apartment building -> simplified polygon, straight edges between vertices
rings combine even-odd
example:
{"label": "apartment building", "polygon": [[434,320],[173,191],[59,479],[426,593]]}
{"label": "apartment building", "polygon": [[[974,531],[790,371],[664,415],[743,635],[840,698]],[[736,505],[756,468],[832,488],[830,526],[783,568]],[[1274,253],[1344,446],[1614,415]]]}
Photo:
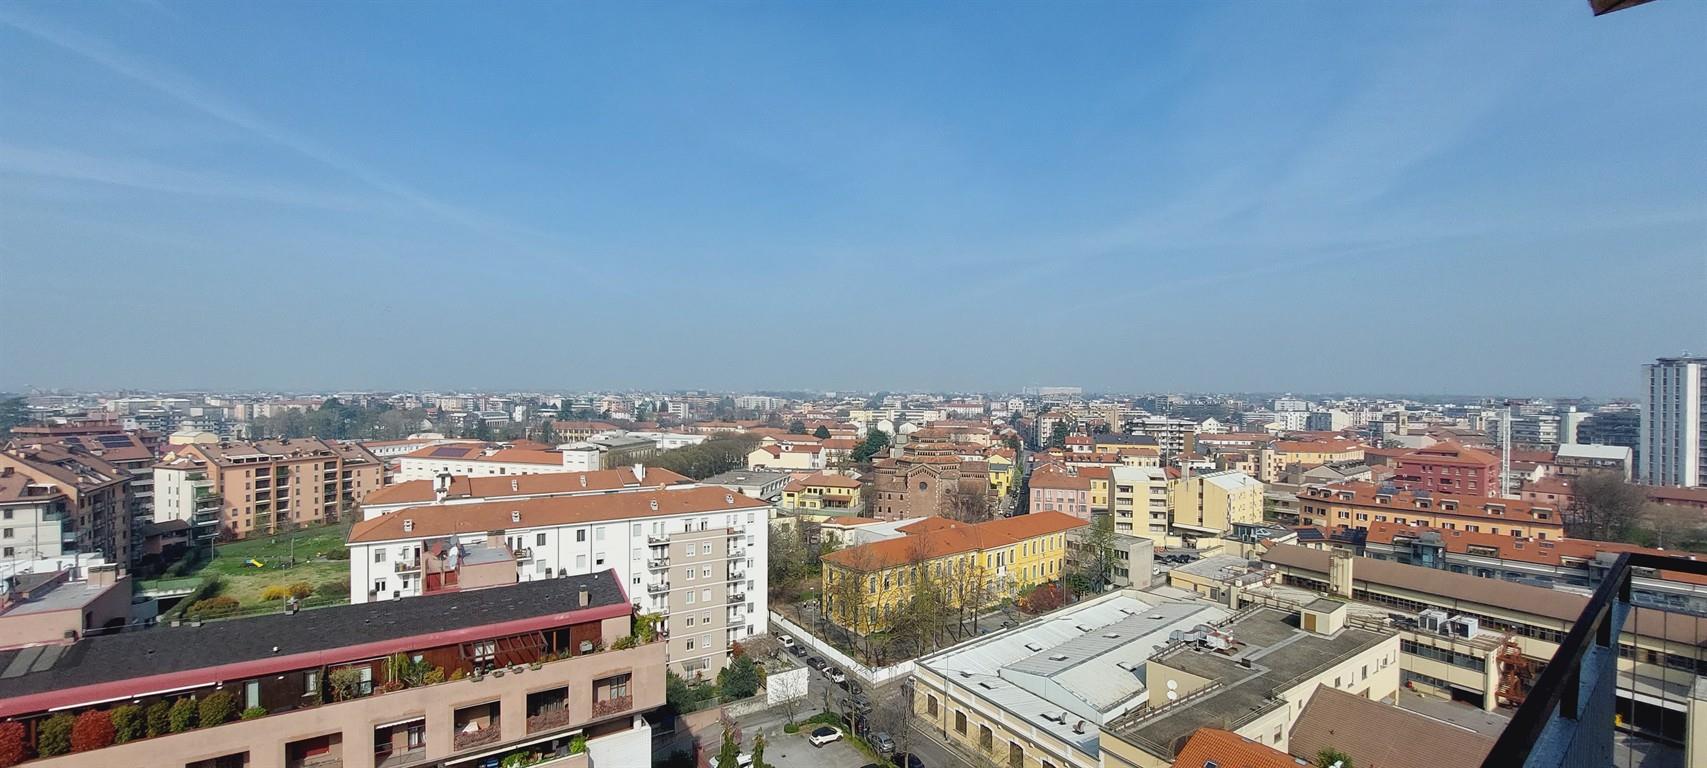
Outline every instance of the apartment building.
{"label": "apartment building", "polygon": [[1560,446],[1553,459],[1553,474],[1562,478],[1573,479],[1585,474],[1597,472],[1610,472],[1621,476],[1627,481],[1632,480],[1634,464],[1631,448],[1619,446],[1580,444],[1566,444]]}
{"label": "apartment building", "polygon": [[826,465],[824,450],[821,442],[809,438],[780,440],[773,437],[767,437],[747,456],[747,467],[752,470],[763,469],[796,471],[824,469]]}
{"label": "apartment building", "polygon": [[[651,758],[651,730],[645,717],[666,701],[663,642],[618,643],[632,634],[629,598],[609,571],[471,593],[451,593],[398,603],[353,605],[89,637],[68,646],[46,644],[0,653],[0,720],[22,724],[25,765],[42,768],[106,768],[110,766],[158,766],[164,768],[387,768],[415,764],[459,768],[552,760],[578,768],[648,765]],[[186,717],[162,734],[144,726],[118,743],[97,738],[68,754],[43,754],[42,729],[53,718],[123,723],[121,711],[143,723],[159,715],[177,723],[182,709]]]}
{"label": "apartment building", "polygon": [[857,516],[863,509],[862,490],[863,485],[859,480],[835,472],[821,472],[789,483],[782,490],[781,507],[790,510],[816,511],[826,510],[841,514]]}
{"label": "apartment building", "polygon": [[24,563],[40,560],[56,560],[77,550],[77,531],[70,509],[70,497],[54,485],[39,482],[9,466],[0,466],[0,578],[10,575]]}
{"label": "apartment building", "polygon": [[837,625],[861,634],[885,630],[895,612],[911,598],[913,588],[921,581],[937,584],[948,606],[976,605],[981,608],[1018,595],[1022,589],[1061,578],[1065,566],[1067,532],[1088,525],[1087,521],[1059,512],[1041,512],[969,525],[942,518],[927,518],[898,527],[893,537],[845,548],[821,557],[824,613]]}
{"label": "apartment building", "polygon": [[1116,533],[1130,535],[1165,543],[1168,529],[1169,513],[1168,477],[1166,471],[1158,467],[1119,466],[1111,469],[1111,486],[1110,509]]}
{"label": "apartment building", "polygon": [[1694,486],[1707,485],[1707,357],[1662,358],[1643,367],[1646,389],[1640,435],[1643,481],[1655,485]]}
{"label": "apartment building", "polygon": [[1468,496],[1496,497],[1500,495],[1500,460],[1491,453],[1466,447],[1456,442],[1447,441],[1402,454],[1393,461],[1393,484],[1404,490]]}
{"label": "apartment building", "polygon": [[[131,540],[138,523],[130,493],[130,472],[80,449],[49,443],[13,441],[0,451],[0,472],[10,472],[18,478],[10,483],[22,497],[42,497],[55,493],[65,496],[63,507],[41,508],[25,503],[36,510],[31,519],[39,523],[58,516],[58,534],[62,555],[68,549],[80,553],[98,553],[108,561],[127,567],[136,551]],[[37,553],[51,547],[51,533],[44,526],[29,534]],[[22,525],[5,525],[0,519],[0,542],[8,529],[22,542]],[[24,549],[17,548],[18,557],[24,557]]]}
{"label": "apartment building", "polygon": [[[99,434],[61,435],[53,438],[53,442],[69,449],[94,456],[128,473],[132,477],[129,484],[133,527],[145,524],[153,518],[153,481],[151,468],[155,462],[155,454],[140,434],[133,432],[108,433]],[[132,542],[133,548],[142,546],[141,536],[135,536]]]}
{"label": "apartment building", "polygon": [[[614,570],[638,611],[659,615],[667,635],[670,667],[683,675],[714,675],[727,661],[729,643],[767,631],[767,561],[770,504],[720,488],[686,485],[616,493],[513,499],[415,507],[390,512],[356,524],[349,535],[351,601],[358,604],[461,590],[469,566],[490,566],[493,551],[501,547],[507,580],[530,582]],[[491,583],[484,572],[479,583]],[[487,545],[495,537],[500,547]]]}
{"label": "apartment building", "polygon": [[1262,483],[1243,473],[1235,471],[1218,471],[1171,480],[1169,484],[1169,501],[1168,544],[1178,544],[1204,537],[1219,538],[1231,534],[1235,523],[1257,523],[1263,520],[1264,492]]}
{"label": "apartment building", "polygon": [[519,475],[597,469],[587,458],[564,451],[527,448],[504,448],[481,443],[453,443],[425,447],[396,458],[396,482],[428,480],[441,474],[476,476]]}
{"label": "apartment building", "polygon": [[309,438],[186,445],[166,455],[157,467],[155,482],[157,496],[168,494],[181,501],[169,519],[196,519],[197,509],[211,493],[220,503],[219,524],[222,535],[235,538],[266,534],[296,526],[331,522],[354,510],[361,497],[383,485],[384,463],[354,443],[335,443]]}
{"label": "apartment building", "polygon": [[1343,605],[1327,601],[1295,611],[1257,609],[1238,613],[1205,601],[1175,600],[1124,589],[918,659],[914,680],[913,715],[945,740],[994,764],[1024,768],[1167,768],[1194,733],[1205,727],[1226,728],[1244,738],[1286,752],[1291,729],[1320,688],[1332,688],[1372,700],[1395,700],[1399,686],[1397,635],[1346,626]]}
{"label": "apartment building", "polygon": [[1149,416],[1125,420],[1122,430],[1129,435],[1150,437],[1155,440],[1158,448],[1164,453],[1171,455],[1195,449],[1194,442],[1198,424],[1192,420],[1163,417]]}
{"label": "apartment building", "polygon": [[1034,471],[1029,482],[1029,511],[1034,513],[1041,512],[1059,512],[1089,521],[1092,515],[1091,496],[1092,479],[1068,468],[1052,466]]}
{"label": "apartment building", "polygon": [[1350,440],[1331,439],[1319,441],[1303,441],[1281,440],[1266,444],[1258,452],[1259,473],[1257,479],[1265,483],[1281,482],[1282,474],[1293,467],[1307,469],[1333,462],[1347,462],[1362,461],[1365,457],[1365,446]]}
{"label": "apartment building", "polygon": [[1564,537],[1564,526],[1558,506],[1516,499],[1489,499],[1485,497],[1406,492],[1391,485],[1352,482],[1302,488],[1298,493],[1300,524],[1366,530],[1374,523],[1383,522],[1509,536],[1556,540]]}
{"label": "apartment building", "polygon": [[441,475],[430,480],[413,480],[385,486],[370,492],[362,500],[361,510],[364,519],[371,519],[393,511],[429,505],[447,505],[477,503],[492,501],[591,495],[652,490],[674,485],[693,484],[691,479],[670,470],[636,466],[617,469],[503,476],[467,476]]}

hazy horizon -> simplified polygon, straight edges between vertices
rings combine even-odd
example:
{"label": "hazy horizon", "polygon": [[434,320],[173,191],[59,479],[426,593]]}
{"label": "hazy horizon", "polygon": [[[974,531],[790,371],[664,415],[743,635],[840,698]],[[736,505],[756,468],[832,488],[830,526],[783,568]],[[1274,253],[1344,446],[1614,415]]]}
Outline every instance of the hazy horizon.
{"label": "hazy horizon", "polygon": [[1659,2],[1596,18],[1584,3],[1282,4],[863,5],[223,4],[161,2],[119,4],[11,3],[0,7],[0,389],[605,391],[619,389],[995,391],[1055,380],[1097,391],[1477,392],[1627,398],[1640,394],[1641,364],[1707,345],[1707,3]]}

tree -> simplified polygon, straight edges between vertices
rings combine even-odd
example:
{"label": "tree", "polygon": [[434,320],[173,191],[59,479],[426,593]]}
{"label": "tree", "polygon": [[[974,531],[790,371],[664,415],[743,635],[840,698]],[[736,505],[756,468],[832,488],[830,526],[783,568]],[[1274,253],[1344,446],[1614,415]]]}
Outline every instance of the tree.
{"label": "tree", "polygon": [[160,736],[170,732],[170,715],[171,705],[164,700],[154,702],[145,709],[145,732],[148,737]]}
{"label": "tree", "polygon": [[981,487],[982,483],[976,485],[963,482],[954,484],[943,496],[944,516],[966,523],[977,523],[989,520],[992,516],[992,508],[987,491]]}
{"label": "tree", "polygon": [[1581,476],[1573,484],[1574,506],[1566,519],[1568,534],[1573,537],[1607,541],[1625,541],[1640,518],[1647,501],[1645,494],[1638,488],[1625,481],[1619,473],[1597,472]]}
{"label": "tree", "polygon": [[741,744],[728,729],[724,726],[724,747],[717,749],[717,766],[728,766],[737,765],[741,759]]}
{"label": "tree", "polygon": [[831,436],[830,430],[825,425],[821,424],[813,431],[813,436],[821,440],[829,439]]}
{"label": "tree", "polygon": [[697,480],[746,466],[747,457],[758,445],[759,437],[751,434],[718,433],[711,436],[700,444],[681,447],[661,452],[645,461],[646,466],[670,470]]}
{"label": "tree", "polygon": [[115,733],[115,742],[124,743],[142,738],[146,735],[146,721],[144,711],[139,705],[131,704],[126,704],[113,709],[111,715]]}
{"label": "tree", "polygon": [[887,433],[874,427],[869,429],[866,438],[851,452],[851,460],[857,464],[864,464],[870,462],[873,458],[887,449],[891,441]]}
{"label": "tree", "polygon": [[69,713],[61,712],[50,717],[41,724],[38,732],[37,751],[40,756],[46,757],[67,754],[71,749],[71,741],[75,720]]}
{"label": "tree", "polygon": [[768,588],[773,598],[784,598],[790,595],[800,580],[810,575],[807,565],[808,557],[808,547],[802,536],[802,529],[798,524],[786,529],[774,529],[769,543],[768,562]]}
{"label": "tree", "polygon": [[71,751],[76,752],[83,752],[106,748],[115,742],[115,729],[110,713],[104,710],[90,709],[77,716],[71,732]]}
{"label": "tree", "polygon": [[19,396],[0,398],[0,437],[8,437],[14,427],[24,424],[28,422],[27,404],[24,398]]}
{"label": "tree", "polygon": [[1112,515],[1104,513],[1094,516],[1090,529],[1075,543],[1069,533],[1069,546],[1077,552],[1068,578],[1076,594],[1100,594],[1106,587],[1112,575],[1114,528]]}
{"label": "tree", "polygon": [[741,655],[728,664],[717,676],[717,684],[722,700],[726,702],[747,698],[756,694],[759,686],[759,675],[754,661],[748,655]]}
{"label": "tree", "polygon": [[538,441],[545,444],[555,446],[560,442],[559,435],[555,429],[553,420],[548,418],[543,421],[538,434]]}
{"label": "tree", "polygon": [[1318,751],[1315,760],[1315,767],[1320,768],[1355,768],[1350,756],[1343,752],[1331,747],[1327,747]]}
{"label": "tree", "polygon": [[765,747],[765,740],[762,734],[756,736],[752,752],[751,768],[768,768],[768,764],[764,762],[763,755]]}
{"label": "tree", "polygon": [[807,433],[805,422],[800,419],[795,419],[788,424],[788,434],[799,434],[803,435]]}
{"label": "tree", "polygon": [[1661,548],[1693,550],[1698,547],[1702,539],[1703,516],[1701,511],[1679,506],[1660,504],[1646,504],[1643,510],[1643,525],[1654,533],[1654,545]]}
{"label": "tree", "polygon": [[0,723],[0,768],[9,768],[22,762],[27,757],[24,743],[25,731],[23,723],[15,721]]}

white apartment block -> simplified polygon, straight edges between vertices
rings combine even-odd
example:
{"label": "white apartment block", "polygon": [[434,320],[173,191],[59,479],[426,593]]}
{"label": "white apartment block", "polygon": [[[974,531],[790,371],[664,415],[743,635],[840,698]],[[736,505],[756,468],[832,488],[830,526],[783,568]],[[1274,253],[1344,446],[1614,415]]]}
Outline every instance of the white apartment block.
{"label": "white apartment block", "polygon": [[[0,564],[11,564],[57,558],[77,551],[77,537],[74,529],[67,524],[69,501],[66,495],[53,486],[34,482],[27,476],[8,467],[0,470]],[[12,570],[0,567],[0,576]]]}
{"label": "white apartment block", "polygon": [[480,443],[458,443],[429,446],[396,458],[397,470],[395,481],[430,480],[440,474],[475,476],[517,475],[584,470],[579,464],[582,457],[571,452],[522,449],[495,449]]}
{"label": "white apartment block", "polygon": [[406,598],[459,587],[460,556],[501,538],[506,561],[513,557],[516,581],[529,581],[615,569],[637,611],[662,615],[671,668],[685,675],[714,675],[727,661],[729,644],[767,631],[768,523],[772,505],[719,487],[680,485],[645,491],[411,507],[358,523],[349,534],[351,602]]}
{"label": "white apartment block", "polygon": [[555,497],[597,495],[654,490],[673,485],[693,485],[694,481],[673,471],[637,465],[629,468],[575,472],[542,473],[501,477],[473,477],[442,474],[432,480],[408,481],[385,486],[368,494],[362,501],[363,519],[372,519],[394,511],[431,505],[478,504],[504,499],[517,500]]}
{"label": "white apartment block", "polygon": [[1150,539],[1165,540],[1170,520],[1169,507],[1170,499],[1167,473],[1159,467],[1116,466],[1111,468],[1110,508],[1113,516],[1115,532]]}
{"label": "white apartment block", "polygon": [[1707,399],[1707,357],[1661,358],[1644,367],[1646,389],[1640,439],[1641,474],[1644,481],[1652,485],[1691,486],[1707,485]]}

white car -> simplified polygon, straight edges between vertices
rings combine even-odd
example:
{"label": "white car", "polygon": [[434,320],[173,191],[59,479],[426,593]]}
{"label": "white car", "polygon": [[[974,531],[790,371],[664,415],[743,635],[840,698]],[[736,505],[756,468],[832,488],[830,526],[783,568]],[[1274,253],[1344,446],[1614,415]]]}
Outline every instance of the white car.
{"label": "white car", "polygon": [[829,743],[840,740],[841,736],[841,732],[836,728],[829,726],[822,726],[812,731],[808,736],[809,742],[816,747],[821,747]]}
{"label": "white car", "polygon": [[[737,764],[736,768],[751,768],[753,761],[752,755],[748,753],[738,753]],[[710,768],[720,768],[717,755],[710,758]]]}
{"label": "white car", "polygon": [[796,644],[793,638],[787,635],[779,635],[778,641],[784,648],[793,648]]}
{"label": "white car", "polygon": [[844,672],[838,668],[832,667],[825,672],[828,679],[836,684],[840,684],[845,682],[847,678]]}

